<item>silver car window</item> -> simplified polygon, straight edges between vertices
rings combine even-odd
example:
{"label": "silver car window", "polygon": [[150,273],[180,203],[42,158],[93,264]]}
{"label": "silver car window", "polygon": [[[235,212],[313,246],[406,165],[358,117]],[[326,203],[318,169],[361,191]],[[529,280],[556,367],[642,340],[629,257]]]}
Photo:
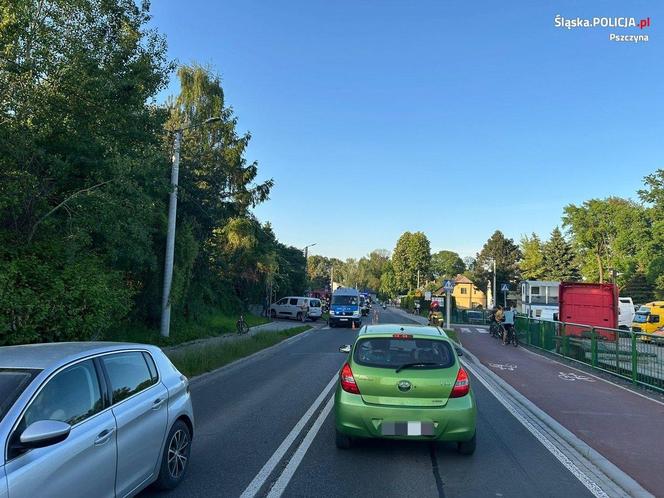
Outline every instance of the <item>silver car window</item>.
{"label": "silver car window", "polygon": [[133,395],[143,390],[152,385],[156,382],[151,373],[147,363],[141,352],[127,352],[108,355],[103,357],[102,360],[106,368],[112,388],[112,402],[116,403]]}
{"label": "silver car window", "polygon": [[42,420],[57,420],[74,425],[97,413],[103,409],[103,403],[97,374],[92,360],[86,360],[67,368],[54,376],[41,390],[24,413],[22,426],[27,427],[34,422]]}
{"label": "silver car window", "polygon": [[0,422],[2,420],[13,404],[16,400],[29,384],[39,371],[38,370],[18,369],[8,369],[0,368]]}

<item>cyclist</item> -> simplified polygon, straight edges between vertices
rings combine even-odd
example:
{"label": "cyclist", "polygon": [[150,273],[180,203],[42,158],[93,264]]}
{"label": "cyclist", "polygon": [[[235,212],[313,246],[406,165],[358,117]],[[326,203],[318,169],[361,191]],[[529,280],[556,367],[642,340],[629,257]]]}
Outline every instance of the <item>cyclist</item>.
{"label": "cyclist", "polygon": [[497,336],[501,339],[503,339],[504,333],[504,329],[503,325],[504,319],[504,310],[502,305],[498,305],[495,313],[495,317]]}
{"label": "cyclist", "polygon": [[514,326],[515,310],[511,309],[504,312],[504,326],[505,332],[503,338],[503,345],[507,344],[511,341],[512,335],[514,332]]}

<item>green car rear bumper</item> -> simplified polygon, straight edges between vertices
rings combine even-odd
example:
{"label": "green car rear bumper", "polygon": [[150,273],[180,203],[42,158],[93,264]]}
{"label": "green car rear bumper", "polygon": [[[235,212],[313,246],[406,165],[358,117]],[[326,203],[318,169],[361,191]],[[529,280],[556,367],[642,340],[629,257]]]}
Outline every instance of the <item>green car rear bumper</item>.
{"label": "green car rear bumper", "polygon": [[[335,396],[335,424],[338,431],[350,437],[419,440],[431,440],[455,442],[469,441],[475,435],[476,425],[476,408],[473,391],[462,397],[449,399],[444,407],[426,408],[403,407],[372,405],[365,403],[360,395],[351,394],[343,391],[338,384]],[[382,422],[417,422],[433,422],[433,436],[383,436],[381,430]]]}

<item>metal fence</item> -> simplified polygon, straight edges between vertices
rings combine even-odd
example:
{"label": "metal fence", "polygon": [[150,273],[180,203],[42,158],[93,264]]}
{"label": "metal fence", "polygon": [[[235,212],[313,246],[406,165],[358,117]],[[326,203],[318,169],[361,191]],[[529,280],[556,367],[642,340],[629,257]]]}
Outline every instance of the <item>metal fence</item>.
{"label": "metal fence", "polygon": [[520,316],[516,320],[515,326],[520,342],[562,357],[585,364],[599,370],[605,371],[638,384],[664,392],[664,338],[657,338],[645,333],[591,326],[580,324],[541,320]]}

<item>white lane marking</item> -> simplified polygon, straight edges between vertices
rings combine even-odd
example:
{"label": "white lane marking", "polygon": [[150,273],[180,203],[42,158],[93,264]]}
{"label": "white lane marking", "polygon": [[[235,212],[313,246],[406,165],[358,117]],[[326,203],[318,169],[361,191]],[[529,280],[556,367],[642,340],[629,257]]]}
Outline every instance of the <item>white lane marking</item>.
{"label": "white lane marking", "polygon": [[461,328],[461,331],[464,333],[472,333],[470,329],[468,328]]}
{"label": "white lane marking", "polygon": [[477,328],[475,329],[478,333],[483,334],[488,334],[489,332],[488,330],[481,328]]}
{"label": "white lane marking", "polygon": [[502,370],[506,370],[513,371],[517,369],[517,365],[511,364],[510,363],[506,364],[489,363],[488,365],[493,368],[499,369]]}
{"label": "white lane marking", "polygon": [[567,368],[571,369],[590,376],[624,390],[630,393],[641,397],[645,399],[664,406],[664,402],[658,400],[637,392],[631,389],[616,383],[593,374],[580,369],[574,367],[570,365],[564,365],[563,363],[544,357],[540,354],[532,352],[527,348],[520,348],[521,350],[526,352],[539,358],[544,358],[550,362],[555,363],[559,365],[563,365]]}
{"label": "white lane marking", "polygon": [[308,422],[313,416],[329,393],[336,384],[339,374],[335,374],[328,384],[319,395],[303,416],[293,428],[263,467],[243,492],[240,498],[251,498],[257,495],[260,490],[285,454],[292,445]]}
{"label": "white lane marking", "polygon": [[595,382],[595,379],[590,378],[589,376],[581,375],[571,372],[559,372],[558,377],[563,380],[570,381],[578,381]]}
{"label": "white lane marking", "polygon": [[462,360],[464,365],[484,386],[533,436],[564,466],[597,498],[609,498],[605,491],[572,462],[570,458],[566,455],[548,438],[520,413],[499,393],[466,361]]}
{"label": "white lane marking", "polygon": [[281,497],[304,457],[327,417],[331,411],[334,403],[334,397],[331,397],[326,405],[319,415],[286,467],[268,494],[268,498],[277,498]]}

